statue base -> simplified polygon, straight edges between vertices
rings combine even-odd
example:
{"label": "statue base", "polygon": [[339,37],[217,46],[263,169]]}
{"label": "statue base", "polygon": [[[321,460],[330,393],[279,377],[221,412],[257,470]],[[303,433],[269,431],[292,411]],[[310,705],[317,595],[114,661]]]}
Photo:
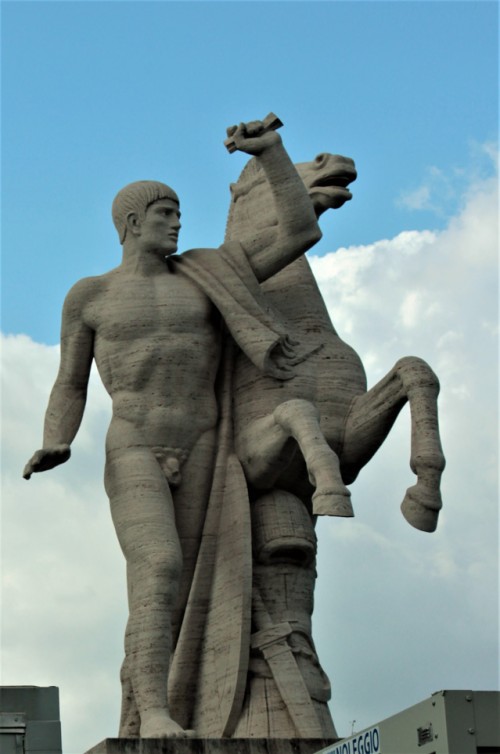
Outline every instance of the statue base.
{"label": "statue base", "polygon": [[106,738],[84,754],[314,754],[341,739],[264,739],[260,738],[234,739],[196,738],[163,738],[159,739],[119,738]]}

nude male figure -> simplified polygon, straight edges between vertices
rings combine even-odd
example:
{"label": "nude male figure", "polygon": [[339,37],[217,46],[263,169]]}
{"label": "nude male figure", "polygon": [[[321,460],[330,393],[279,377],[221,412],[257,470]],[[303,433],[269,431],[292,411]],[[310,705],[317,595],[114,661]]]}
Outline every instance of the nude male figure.
{"label": "nude male figure", "polygon": [[[220,315],[201,288],[169,264],[168,257],[176,252],[180,221],[179,200],[174,192],[162,184],[139,182],[123,188],[114,201],[113,216],[123,247],[122,264],[104,275],[80,280],[70,291],[64,304],[61,337],[61,364],[45,416],[43,448],[37,451],[25,467],[24,476],[28,480],[33,472],[46,471],[66,461],[83,415],[91,363],[94,358],[103,382],[112,399],[112,418],[106,441],[105,485],[119,542],[126,558],[129,589],[129,619],[126,632],[124,669],[140,716],[140,737],[183,736],[185,731],[170,717],[167,695],[167,684],[173,633],[177,630],[175,614],[182,568],[192,568],[204,519],[204,505],[191,494],[198,471],[212,466],[218,412],[215,385],[220,349]],[[278,220],[277,225],[240,240],[257,279],[263,281],[306,251],[321,237],[312,203],[276,132],[265,130],[260,120],[239,126],[231,135],[236,148],[258,158],[272,187]]]}

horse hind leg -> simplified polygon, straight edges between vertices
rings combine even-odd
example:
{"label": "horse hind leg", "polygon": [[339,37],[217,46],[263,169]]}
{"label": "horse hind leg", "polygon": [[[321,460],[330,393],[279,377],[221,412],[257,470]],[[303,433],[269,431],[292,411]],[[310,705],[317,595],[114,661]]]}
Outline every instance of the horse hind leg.
{"label": "horse hind leg", "polygon": [[437,408],[437,399],[439,391],[439,381],[427,363],[417,357],[404,357],[398,361],[390,372],[370,390],[356,398],[347,417],[341,463],[343,477],[348,483],[354,481],[359,471],[371,458],[383,443],[405,403],[409,401],[411,416],[411,448],[410,467],[417,476],[417,482],[407,490],[401,506],[402,513],[408,522],[417,529],[430,532],[435,530],[442,503],[440,489],[440,479],[445,463],[440,441]]}
{"label": "horse hind leg", "polygon": [[424,531],[432,532],[436,529],[439,511],[442,506],[440,487],[441,476],[445,466],[445,460],[440,441],[437,408],[437,399],[439,391],[439,381],[425,361],[414,359],[408,363],[404,362],[400,368],[402,379],[407,391],[411,415],[411,448],[410,467],[417,476],[417,483],[408,489],[401,506],[402,513],[408,522],[415,527]]}

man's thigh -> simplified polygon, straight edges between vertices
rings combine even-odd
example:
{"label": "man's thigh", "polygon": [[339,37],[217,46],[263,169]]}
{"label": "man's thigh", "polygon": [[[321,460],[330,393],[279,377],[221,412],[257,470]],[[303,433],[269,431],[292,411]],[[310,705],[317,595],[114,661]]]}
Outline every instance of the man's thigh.
{"label": "man's thigh", "polygon": [[182,481],[179,487],[173,490],[173,495],[177,530],[181,541],[200,541],[214,472],[216,431],[210,430],[202,435],[190,453],[188,458],[182,468]]}
{"label": "man's thigh", "polygon": [[128,564],[140,563],[170,552],[173,559],[180,559],[179,539],[177,535],[172,497],[168,483],[153,453],[149,448],[138,446],[114,452],[108,456],[106,464],[105,485],[110,502],[111,512],[119,542]]}
{"label": "man's thigh", "polygon": [[195,569],[204,526],[214,471],[216,431],[209,431],[200,438],[182,469],[182,482],[178,489],[173,490],[177,530],[182,550],[183,566],[177,609],[173,617],[174,642],[177,637]]}

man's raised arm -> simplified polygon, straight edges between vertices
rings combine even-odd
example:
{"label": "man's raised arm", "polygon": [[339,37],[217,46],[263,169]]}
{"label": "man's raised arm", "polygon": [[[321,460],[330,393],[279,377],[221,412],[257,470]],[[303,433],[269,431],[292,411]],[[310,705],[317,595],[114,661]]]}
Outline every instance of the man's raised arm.
{"label": "man's raised arm", "polygon": [[93,331],[85,325],[82,319],[82,305],[85,298],[87,281],[80,281],[70,291],[64,303],[61,333],[61,360],[58,374],[50,396],[44,423],[43,448],[36,451],[24,468],[23,477],[29,479],[32,473],[49,470],[69,459],[71,453],[70,446],[80,426],[86,401],[88,381],[93,355]]}
{"label": "man's raised arm", "polygon": [[256,231],[253,236],[239,239],[242,243],[258,280],[265,280],[292,262],[315,244],[322,236],[313,206],[305,186],[283,146],[280,136],[275,131],[267,130],[261,120],[228,129],[234,148],[255,156],[265,173],[273,195],[277,220],[277,224],[271,228]]}

